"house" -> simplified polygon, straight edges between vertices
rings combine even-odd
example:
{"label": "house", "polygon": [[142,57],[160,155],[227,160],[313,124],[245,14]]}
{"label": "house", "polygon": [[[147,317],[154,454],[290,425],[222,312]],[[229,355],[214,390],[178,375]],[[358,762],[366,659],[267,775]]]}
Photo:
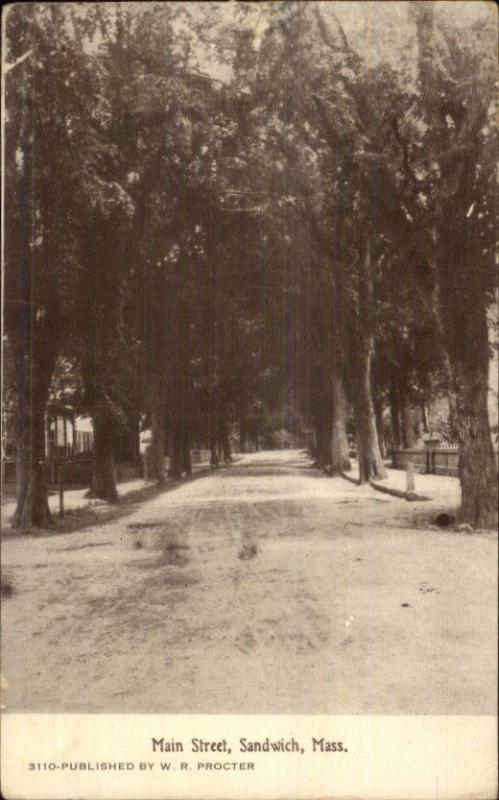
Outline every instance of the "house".
{"label": "house", "polygon": [[[46,414],[45,431],[46,456],[49,468],[49,477],[50,481],[55,481],[55,464],[58,459],[70,459],[74,461],[91,463],[93,453],[93,429],[91,417],[75,415],[74,410],[71,406],[57,401],[48,405]],[[16,456],[17,446],[15,434],[14,413],[13,409],[5,408],[2,414],[2,481],[9,483],[16,482]]]}

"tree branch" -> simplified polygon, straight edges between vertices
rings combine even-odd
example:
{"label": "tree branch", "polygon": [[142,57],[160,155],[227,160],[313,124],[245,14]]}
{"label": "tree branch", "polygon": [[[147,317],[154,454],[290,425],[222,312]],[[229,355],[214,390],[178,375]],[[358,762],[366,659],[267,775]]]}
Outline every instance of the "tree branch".
{"label": "tree branch", "polygon": [[408,145],[400,131],[397,118],[393,117],[391,120],[391,126],[394,136],[394,137],[399,145],[402,152],[404,169],[406,173],[414,184],[417,184],[416,178],[409,161]]}
{"label": "tree branch", "polygon": [[3,71],[5,75],[6,74],[22,63],[33,53],[33,49],[29,49],[26,53],[19,57],[16,61],[11,64],[4,63],[3,67]]}
{"label": "tree branch", "polygon": [[[333,40],[328,29],[325,21],[317,5],[316,4],[314,11],[319,31],[325,45],[331,49],[335,49]],[[350,51],[349,43],[343,27],[334,13],[333,11],[331,13],[341,37],[344,49]]]}

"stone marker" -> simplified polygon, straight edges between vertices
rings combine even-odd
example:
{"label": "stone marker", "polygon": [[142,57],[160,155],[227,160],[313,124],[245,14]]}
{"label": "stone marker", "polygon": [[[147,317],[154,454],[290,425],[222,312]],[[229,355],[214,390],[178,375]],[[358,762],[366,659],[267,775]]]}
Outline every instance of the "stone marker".
{"label": "stone marker", "polygon": [[408,462],[406,470],[406,493],[409,495],[414,493],[415,489],[415,485],[414,466],[412,462]]}

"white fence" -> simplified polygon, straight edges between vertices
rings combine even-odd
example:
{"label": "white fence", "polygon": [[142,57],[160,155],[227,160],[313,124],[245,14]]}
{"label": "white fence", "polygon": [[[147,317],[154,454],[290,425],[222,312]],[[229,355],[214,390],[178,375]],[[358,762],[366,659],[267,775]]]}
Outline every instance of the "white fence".
{"label": "white fence", "polygon": [[406,469],[408,462],[413,463],[415,472],[442,475],[458,476],[459,472],[459,454],[457,448],[447,448],[440,447],[433,449],[426,448],[422,449],[404,449],[392,451],[392,459],[393,467],[397,469]]}

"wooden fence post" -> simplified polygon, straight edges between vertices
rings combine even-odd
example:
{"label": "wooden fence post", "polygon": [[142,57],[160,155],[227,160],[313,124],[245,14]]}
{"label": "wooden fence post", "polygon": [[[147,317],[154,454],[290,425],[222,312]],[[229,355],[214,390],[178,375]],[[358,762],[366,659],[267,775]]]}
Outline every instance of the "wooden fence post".
{"label": "wooden fence post", "polygon": [[64,498],[63,475],[63,466],[59,465],[57,468],[57,474],[59,490],[59,517],[63,518],[64,514]]}
{"label": "wooden fence post", "polygon": [[408,495],[414,493],[415,489],[415,485],[414,466],[412,462],[408,462],[406,470],[406,492]]}

